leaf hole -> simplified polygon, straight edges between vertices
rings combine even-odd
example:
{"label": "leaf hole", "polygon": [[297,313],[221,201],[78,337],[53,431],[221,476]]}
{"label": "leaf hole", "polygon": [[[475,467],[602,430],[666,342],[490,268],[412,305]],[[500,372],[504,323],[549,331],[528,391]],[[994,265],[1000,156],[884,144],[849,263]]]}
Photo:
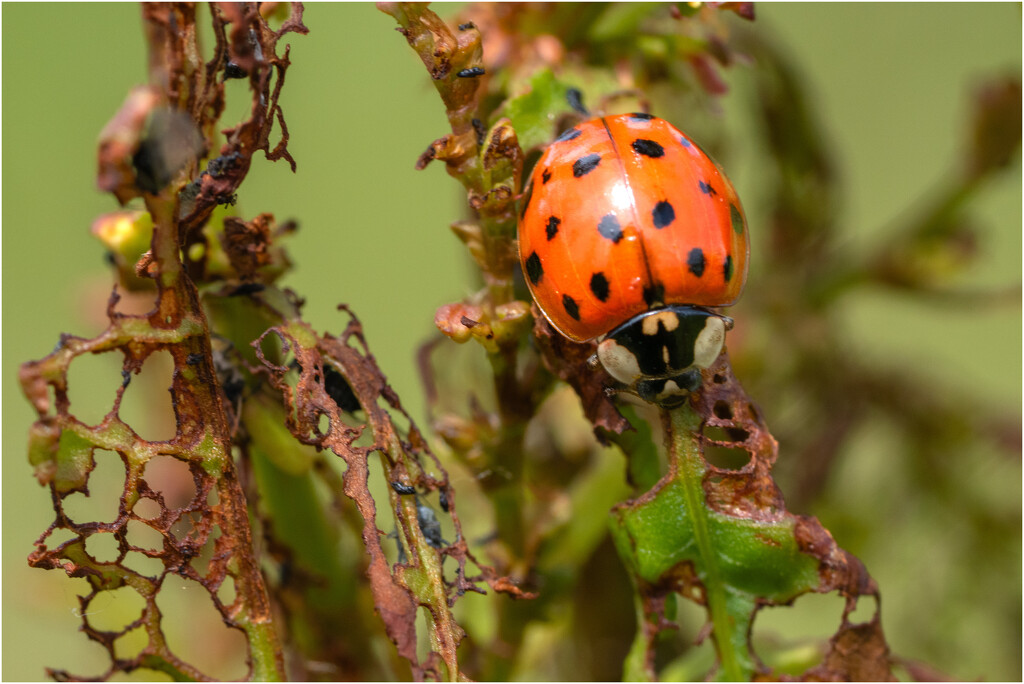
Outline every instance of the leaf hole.
{"label": "leaf hole", "polygon": [[120,371],[121,365],[117,354],[95,354],[89,353],[76,356],[68,366],[66,379],[67,387],[67,396],[70,403],[70,410],[82,423],[92,426],[99,425],[112,408],[116,394],[122,383]]}
{"label": "leaf hole", "polygon": [[158,455],[150,460],[145,467],[143,476],[150,489],[161,494],[167,507],[171,509],[187,506],[195,498],[197,491],[194,479],[189,464],[169,455]]}
{"label": "leaf hole", "polygon": [[[746,466],[751,460],[751,453],[737,445],[746,441],[750,434],[739,428],[712,426],[705,426],[703,433],[705,439],[704,446],[704,457],[707,462],[716,467],[728,470],[739,470]],[[726,446],[715,444],[707,440],[729,443],[737,446]]]}
{"label": "leaf hole", "polygon": [[118,540],[114,537],[112,533],[101,532],[97,532],[92,534],[85,539],[85,549],[87,554],[98,563],[113,563],[117,562],[120,555]]}
{"label": "leaf hole", "polygon": [[130,383],[126,389],[120,406],[119,415],[139,436],[148,441],[168,441],[174,439],[177,433],[171,390],[173,378],[174,364],[170,352],[163,350],[151,353],[145,360],[138,374],[130,376]]}
{"label": "leaf hole", "polygon": [[226,607],[232,605],[236,599],[237,595],[234,579],[231,575],[225,575],[223,580],[217,591],[217,596],[222,605]]}
{"label": "leaf hole", "polygon": [[[706,608],[680,595],[676,595],[674,601],[676,608],[675,621],[679,626],[678,630],[667,631],[660,633],[661,647],[656,652],[663,660],[669,660],[659,672],[659,679],[666,682],[671,681],[679,682],[704,680],[716,661],[713,638],[705,638],[700,644],[696,643],[709,619]],[[670,611],[666,617],[672,618]]]}
{"label": "leaf hole", "polygon": [[135,515],[146,520],[153,520],[159,518],[164,510],[156,500],[146,497],[144,497],[137,500],[132,510]]}
{"label": "leaf hole", "polygon": [[128,586],[123,586],[116,589],[100,592],[91,600],[85,609],[85,621],[96,630],[117,632],[125,629],[128,625],[141,617],[146,605],[144,598],[134,589]]}
{"label": "leaf hole", "polygon": [[769,606],[757,611],[752,629],[752,643],[756,652],[761,659],[780,674],[799,675],[822,660],[822,647],[838,629],[846,600],[834,592],[827,594],[810,593],[802,596],[789,606]]}
{"label": "leaf hole", "polygon": [[318,436],[324,437],[329,434],[331,426],[331,418],[327,413],[319,411],[316,428]]}
{"label": "leaf hole", "polygon": [[199,533],[199,526],[197,523],[197,514],[192,511],[180,517],[171,527],[170,532],[175,544],[180,548],[186,545],[193,545],[193,557],[201,552],[201,547],[195,547],[196,538]]}
{"label": "leaf hole", "polygon": [[73,539],[75,539],[79,536],[72,530],[65,528],[55,528],[45,540],[45,544],[48,549],[53,549],[57,548],[62,544]]}
{"label": "leaf hole", "polygon": [[159,558],[151,557],[136,551],[130,551],[126,555],[121,565],[127,569],[146,577],[157,578],[163,574],[164,570],[164,562]]}
{"label": "leaf hole", "polygon": [[280,336],[276,332],[272,332],[263,336],[259,343],[260,350],[268,362],[284,366],[289,366],[289,361],[293,361],[294,357],[289,350],[285,351],[283,342]]}
{"label": "leaf hole", "polygon": [[202,576],[206,577],[210,570],[209,565],[214,553],[216,540],[221,536],[221,531],[219,526],[214,526],[208,535],[206,542],[198,552],[198,555],[192,559],[191,564],[194,570]]}
{"label": "leaf hole", "polygon": [[196,667],[207,676],[217,680],[240,680],[249,675],[245,657],[240,657],[247,652],[247,644],[243,631],[226,626],[207,589],[195,582],[170,573],[164,580],[156,598],[157,605],[163,616],[161,624],[169,649],[180,658]]}
{"label": "leaf hole", "polygon": [[138,656],[141,652],[149,643],[149,638],[144,626],[140,626],[130,630],[118,638],[114,643],[114,649],[115,657],[125,660],[133,659]]}
{"label": "leaf hole", "polygon": [[188,260],[194,262],[200,262],[206,256],[206,245],[202,242],[196,242],[188,247],[187,256]]}
{"label": "leaf hole", "polygon": [[[122,314],[139,316],[149,314],[155,310],[158,298],[158,293],[155,287],[144,291],[132,291],[119,290],[120,298],[115,307],[115,311]],[[145,281],[147,284],[152,285],[152,281]]]}
{"label": "leaf hole", "polygon": [[713,414],[718,418],[722,420],[731,420],[733,417],[732,409],[729,403],[723,400],[717,400],[713,407]]}
{"label": "leaf hole", "polygon": [[858,596],[857,605],[847,618],[848,622],[852,624],[856,624],[869,623],[875,616],[878,609],[878,603],[876,597],[871,595]]}
{"label": "leaf hole", "polygon": [[727,426],[719,426],[705,425],[703,432],[703,436],[707,439],[724,442],[739,443],[744,443],[749,437],[749,432],[742,428]]}
{"label": "leaf hole", "polygon": [[62,500],[61,505],[64,512],[74,523],[96,522],[111,523],[116,521],[118,517],[127,474],[123,461],[117,452],[97,448],[92,451],[94,465],[89,473],[87,482],[89,494],[78,492],[70,494]]}
{"label": "leaf hole", "polygon": [[141,549],[159,551],[163,549],[164,541],[164,537],[159,531],[140,521],[134,520],[129,520],[127,524],[127,540],[131,545]]}

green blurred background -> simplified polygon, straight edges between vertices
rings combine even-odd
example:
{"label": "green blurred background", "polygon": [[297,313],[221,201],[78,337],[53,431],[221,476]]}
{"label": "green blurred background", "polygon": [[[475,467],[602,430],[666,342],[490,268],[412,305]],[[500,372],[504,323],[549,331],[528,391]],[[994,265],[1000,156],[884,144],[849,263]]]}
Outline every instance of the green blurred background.
{"label": "green blurred background", "polygon": [[[77,632],[75,586],[60,572],[31,571],[24,562],[34,540],[52,520],[48,493],[35,483],[24,454],[26,429],[33,417],[17,386],[17,365],[50,352],[62,331],[88,337],[100,333],[111,280],[100,244],[88,234],[92,219],[117,205],[94,187],[95,140],[132,86],[144,82],[146,60],[138,8],[132,4],[4,4],[3,9],[3,324],[3,625],[3,679],[42,679],[44,666],[68,667],[82,674],[102,668],[103,652]],[[443,111],[419,61],[386,17],[370,4],[308,4],[309,36],[289,36],[292,62],[282,100],[299,173],[257,157],[239,196],[238,208],[245,217],[264,211],[299,220],[300,232],[287,246],[297,267],[284,283],[307,298],[305,317],[320,329],[339,331],[345,320],[333,307],[346,301],[363,320],[371,349],[414,417],[423,420],[423,400],[413,360],[417,344],[431,333],[435,307],[471,293],[470,264],[446,225],[464,211],[459,189],[438,165],[417,173],[412,164],[429,142],[447,132]],[[969,112],[968,98],[984,77],[1021,71],[1021,8],[1015,4],[806,4],[759,4],[755,28],[773,35],[801,70],[833,150],[844,188],[841,249],[866,250],[902,212],[922,205],[928,191],[959,166]],[[884,624],[895,653],[929,662],[956,678],[1020,679],[1020,538],[1000,552],[998,572],[984,574],[986,586],[971,586],[973,559],[944,551],[943,540],[957,533],[917,510],[904,512],[912,524],[895,525],[892,533],[866,523],[869,541],[837,540],[863,559],[882,587]],[[966,411],[976,399],[1016,417],[1021,411],[1021,319],[1019,302],[947,314],[940,306],[867,291],[844,300],[843,322],[879,358],[893,359],[964,394]],[[1018,283],[1021,275],[1021,179],[1019,167],[984,189],[971,209],[984,228],[979,265],[964,282],[979,287]],[[868,465],[842,471],[834,502],[815,513],[829,527],[829,507],[886,508],[884,498],[900,492],[872,486],[872,468],[884,468],[884,426],[874,434],[860,435],[847,459]],[[966,455],[965,477],[981,483],[979,496],[997,497],[1020,518],[1020,461],[983,453]],[[82,396],[95,399],[94,416],[104,413],[120,380],[115,360],[104,360],[74,375]],[[734,143],[737,158],[729,167],[755,233],[759,223],[756,155]],[[748,80],[739,65],[725,75],[732,87],[723,109],[742,109]],[[1018,632],[1005,633],[1006,613],[1017,616]],[[755,397],[763,405],[772,416],[772,397]],[[751,271],[758,269],[756,242]]]}

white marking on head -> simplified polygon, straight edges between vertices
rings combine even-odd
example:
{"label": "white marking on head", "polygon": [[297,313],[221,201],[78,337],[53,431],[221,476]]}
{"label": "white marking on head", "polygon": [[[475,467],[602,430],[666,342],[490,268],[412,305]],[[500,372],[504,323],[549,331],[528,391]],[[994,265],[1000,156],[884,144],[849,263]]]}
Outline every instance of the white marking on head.
{"label": "white marking on head", "polygon": [[676,329],[679,324],[679,319],[676,313],[666,310],[647,316],[642,319],[642,333],[648,336],[652,336],[658,334],[658,326],[659,322],[663,325],[666,331],[670,332]]}
{"label": "white marking on head", "polygon": [[659,401],[663,401],[666,397],[688,394],[684,391],[676,384],[675,380],[669,379],[665,383],[661,391],[656,398]]}
{"label": "white marking on head", "polygon": [[720,318],[713,316],[707,318],[703,329],[696,338],[694,346],[694,365],[700,368],[709,368],[719,355],[724,344],[726,327],[724,321]]}
{"label": "white marking on head", "polygon": [[619,344],[613,339],[608,338],[598,344],[597,355],[607,372],[617,380],[631,386],[642,376],[636,356],[626,347]]}

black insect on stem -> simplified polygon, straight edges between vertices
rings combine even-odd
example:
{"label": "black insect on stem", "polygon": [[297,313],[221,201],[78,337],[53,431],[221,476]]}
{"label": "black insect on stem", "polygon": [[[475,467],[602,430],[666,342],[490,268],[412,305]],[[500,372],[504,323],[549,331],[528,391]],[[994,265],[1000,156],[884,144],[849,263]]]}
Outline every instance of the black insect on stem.
{"label": "black insect on stem", "polygon": [[248,76],[248,72],[243,68],[234,62],[228,61],[225,65],[223,73],[224,77],[224,80],[245,78]]}
{"label": "black insect on stem", "polygon": [[486,136],[486,127],[482,121],[477,118],[472,118],[471,123],[477,136],[477,146],[483,147]]}
{"label": "black insect on stem", "polygon": [[470,78],[480,76],[486,73],[484,68],[479,66],[475,67],[472,67],[458,71],[456,75],[461,78]]}
{"label": "black insect on stem", "polygon": [[397,493],[401,495],[412,495],[416,493],[415,487],[402,483],[398,481],[391,481],[390,484],[393,490]]}
{"label": "black insect on stem", "polygon": [[429,506],[417,501],[417,521],[421,531],[425,539],[430,546],[440,549],[446,544],[441,535],[442,531],[440,522],[434,512]]}

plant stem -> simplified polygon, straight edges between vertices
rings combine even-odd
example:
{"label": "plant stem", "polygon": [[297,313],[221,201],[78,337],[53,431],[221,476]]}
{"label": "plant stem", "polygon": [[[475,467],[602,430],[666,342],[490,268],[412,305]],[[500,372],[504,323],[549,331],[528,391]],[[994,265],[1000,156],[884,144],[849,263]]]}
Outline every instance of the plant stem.
{"label": "plant stem", "polygon": [[666,435],[670,469],[675,471],[679,482],[683,485],[686,508],[691,517],[695,540],[700,558],[697,573],[703,584],[706,604],[712,625],[712,634],[721,667],[720,674],[728,681],[749,681],[752,669],[748,658],[737,649],[737,642],[745,640],[745,625],[739,625],[729,610],[729,598],[719,570],[718,559],[714,551],[707,508],[702,485],[706,467],[701,448],[701,416],[686,402],[682,407],[668,412],[665,419]]}

